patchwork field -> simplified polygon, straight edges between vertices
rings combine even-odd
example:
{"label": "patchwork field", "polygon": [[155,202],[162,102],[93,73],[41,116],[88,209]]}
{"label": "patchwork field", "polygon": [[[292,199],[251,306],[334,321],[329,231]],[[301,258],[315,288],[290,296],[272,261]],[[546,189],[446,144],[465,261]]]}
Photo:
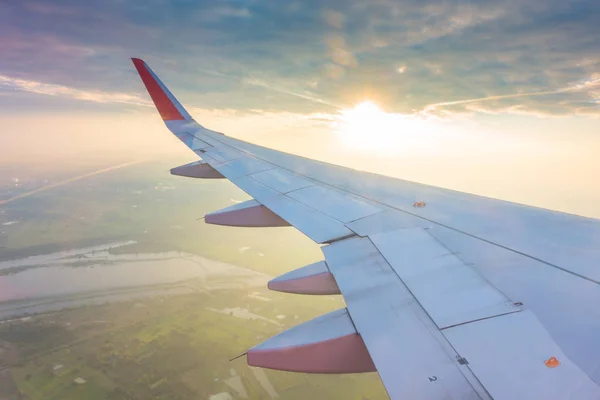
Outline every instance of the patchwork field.
{"label": "patchwork field", "polygon": [[267,292],[224,291],[142,299],[137,301],[84,307],[0,323],[0,347],[4,353],[0,365],[8,374],[1,375],[1,399],[99,399],[205,399],[232,398],[269,399],[273,398],[294,399],[319,398],[370,399],[385,398],[385,392],[376,374],[346,375],[307,375],[248,368],[244,357],[228,361],[252,346],[285,329],[311,318],[315,312],[322,313],[342,306],[340,298],[323,297],[299,303],[289,301],[289,296]]}

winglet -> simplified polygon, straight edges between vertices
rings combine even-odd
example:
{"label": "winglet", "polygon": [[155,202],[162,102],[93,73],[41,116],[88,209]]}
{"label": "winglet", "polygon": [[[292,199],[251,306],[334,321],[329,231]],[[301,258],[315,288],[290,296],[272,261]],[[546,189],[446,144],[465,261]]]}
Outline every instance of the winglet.
{"label": "winglet", "polygon": [[132,61],[149,93],[156,107],[164,121],[179,120],[193,120],[190,115],[167,88],[154,73],[144,61],[138,58],[132,58]]}

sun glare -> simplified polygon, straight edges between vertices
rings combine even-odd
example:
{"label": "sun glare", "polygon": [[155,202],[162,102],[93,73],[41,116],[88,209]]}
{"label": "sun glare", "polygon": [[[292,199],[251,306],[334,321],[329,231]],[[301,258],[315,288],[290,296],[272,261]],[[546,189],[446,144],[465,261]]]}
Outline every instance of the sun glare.
{"label": "sun glare", "polygon": [[382,110],[374,103],[370,101],[364,101],[350,109],[342,110],[334,128],[342,143],[349,147],[367,150],[374,150],[379,152],[396,151],[402,147],[412,147],[425,144],[432,139],[432,135],[436,129],[432,123],[424,118],[396,113],[387,113]]}

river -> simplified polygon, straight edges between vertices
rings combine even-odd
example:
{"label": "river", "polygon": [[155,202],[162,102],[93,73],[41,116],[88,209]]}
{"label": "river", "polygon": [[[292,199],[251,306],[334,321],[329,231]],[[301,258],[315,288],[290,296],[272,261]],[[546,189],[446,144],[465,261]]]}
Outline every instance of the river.
{"label": "river", "polygon": [[0,262],[0,270],[15,272],[0,276],[0,320],[31,313],[46,312],[86,304],[95,304],[110,301],[120,301],[148,295],[169,295],[194,291],[207,291],[221,289],[264,286],[270,277],[261,273],[237,266],[182,252],[174,252],[127,254],[113,254],[108,250],[125,246],[135,242],[120,242]]}

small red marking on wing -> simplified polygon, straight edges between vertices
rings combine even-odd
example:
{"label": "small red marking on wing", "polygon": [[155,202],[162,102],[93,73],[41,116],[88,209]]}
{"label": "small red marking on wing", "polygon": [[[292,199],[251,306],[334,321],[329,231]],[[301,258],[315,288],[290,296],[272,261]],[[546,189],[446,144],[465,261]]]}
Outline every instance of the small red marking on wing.
{"label": "small red marking on wing", "polygon": [[149,71],[144,61],[137,58],[131,58],[134,64],[153,101],[163,120],[185,120],[184,116],[179,111],[169,98]]}
{"label": "small red marking on wing", "polygon": [[544,360],[545,365],[549,368],[554,368],[560,365],[560,364],[559,360],[555,357],[552,357],[545,361]]}

